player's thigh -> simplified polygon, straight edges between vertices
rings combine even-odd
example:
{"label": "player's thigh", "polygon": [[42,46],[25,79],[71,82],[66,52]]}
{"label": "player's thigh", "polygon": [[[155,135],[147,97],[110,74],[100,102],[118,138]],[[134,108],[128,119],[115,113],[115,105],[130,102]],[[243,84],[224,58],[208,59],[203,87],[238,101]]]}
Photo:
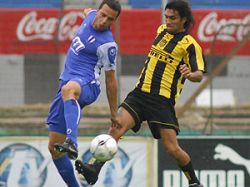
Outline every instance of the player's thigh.
{"label": "player's thigh", "polygon": [[135,120],[131,114],[131,113],[121,106],[118,111],[118,121],[119,123],[125,131],[126,131],[134,127],[135,125]]}
{"label": "player's thigh", "polygon": [[120,137],[124,135],[127,131],[135,126],[135,121],[131,114],[124,108],[122,107],[120,107],[118,111],[117,120],[117,124],[112,124],[112,125],[109,130],[109,134],[118,141],[120,138]]}
{"label": "player's thigh", "polygon": [[160,130],[163,129],[170,129],[171,131],[174,130],[174,132],[178,134],[179,132],[179,126],[178,121],[175,114],[174,105],[167,99],[159,97],[154,97],[150,96],[152,97],[151,99],[152,101],[148,106],[146,110],[147,112],[147,120],[151,131],[154,137],[154,138],[159,139],[162,137],[160,133]]}
{"label": "player's thigh", "polygon": [[98,97],[100,93],[100,86],[95,83],[94,84],[88,83],[90,84],[83,85],[81,86],[81,90],[80,99],[79,97],[78,101],[82,109],[85,105],[88,105],[94,102]]}
{"label": "player's thigh", "polygon": [[61,89],[59,89],[59,90],[51,105],[48,115],[46,124],[47,122],[49,129],[48,127],[49,132],[56,132],[64,134],[66,134],[66,124],[64,116],[64,103],[61,96]]}

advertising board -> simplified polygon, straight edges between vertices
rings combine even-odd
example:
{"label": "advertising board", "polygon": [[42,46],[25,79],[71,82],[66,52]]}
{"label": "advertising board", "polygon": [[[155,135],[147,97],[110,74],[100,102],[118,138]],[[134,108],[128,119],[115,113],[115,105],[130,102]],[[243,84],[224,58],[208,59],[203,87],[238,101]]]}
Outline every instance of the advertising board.
{"label": "advertising board", "polygon": [[[6,9],[2,8],[0,12],[0,54],[14,54],[37,53],[48,53],[52,54],[59,53],[66,53],[71,40],[73,39],[75,33],[83,19],[82,9],[67,9],[62,12],[58,9]],[[221,55],[228,54],[237,43],[243,39],[246,34],[250,31],[250,14],[248,10],[193,10],[195,20],[195,24],[191,32],[203,48],[205,54],[211,54],[211,43],[217,34],[216,38],[214,54]],[[160,10],[152,9],[148,10],[132,9],[133,10],[124,9],[120,17],[120,40],[120,53],[123,55],[138,55],[147,54],[156,34],[156,30],[161,23],[161,15]],[[248,43],[239,51],[238,55],[249,55],[250,42],[246,42]],[[228,25],[227,28],[223,26]],[[115,34],[114,28],[112,29]]]}
{"label": "advertising board", "polygon": [[[36,137],[1,137],[0,142],[0,186],[13,187],[50,187],[54,186],[67,187],[59,175],[54,165],[48,150],[47,147],[48,142],[46,138]],[[153,181],[154,183],[153,177],[151,174],[153,166],[153,143],[152,139],[142,138],[124,138],[119,145],[119,150],[112,161],[107,162],[101,172],[98,181],[95,185],[95,187],[132,187],[140,185],[140,187],[150,187],[154,186]],[[91,156],[89,149],[91,138],[79,138],[79,157],[77,157],[87,163]],[[82,187],[86,187],[89,186],[82,176],[78,175],[78,180]]]}
{"label": "advertising board", "polygon": [[[226,138],[216,137],[205,137],[201,138],[197,137],[192,137],[190,138],[180,138],[179,141],[180,145],[184,150],[188,152],[191,157],[193,161],[193,165],[196,171],[197,175],[204,187],[250,187],[250,137],[230,137]],[[174,160],[168,156],[162,148],[161,141],[158,145],[159,154],[158,152],[158,181],[159,187],[184,187],[188,186],[187,180],[183,174],[179,169],[176,164]]]}

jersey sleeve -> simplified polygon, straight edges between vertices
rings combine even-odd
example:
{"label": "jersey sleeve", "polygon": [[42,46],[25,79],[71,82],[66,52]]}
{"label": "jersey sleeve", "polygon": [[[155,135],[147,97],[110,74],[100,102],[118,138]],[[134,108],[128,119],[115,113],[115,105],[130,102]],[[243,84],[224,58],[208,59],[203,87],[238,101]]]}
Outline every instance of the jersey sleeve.
{"label": "jersey sleeve", "polygon": [[205,72],[205,61],[204,56],[202,52],[202,49],[198,43],[194,40],[193,41],[187,48],[186,51],[187,51],[187,55],[186,62],[189,66],[190,67],[192,72],[197,71],[197,70]]}
{"label": "jersey sleeve", "polygon": [[114,70],[116,69],[117,49],[117,44],[114,42],[108,42],[110,43],[106,43],[98,47],[97,52],[97,53],[99,59],[99,63],[101,63],[103,68],[105,71]]}

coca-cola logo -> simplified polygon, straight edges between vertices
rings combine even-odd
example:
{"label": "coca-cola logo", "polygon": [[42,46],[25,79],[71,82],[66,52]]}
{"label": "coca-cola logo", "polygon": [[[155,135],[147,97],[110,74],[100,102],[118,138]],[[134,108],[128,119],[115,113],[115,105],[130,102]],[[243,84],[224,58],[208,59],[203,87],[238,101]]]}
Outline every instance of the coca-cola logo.
{"label": "coca-cola logo", "polygon": [[217,12],[212,12],[208,14],[201,20],[201,21],[198,28],[198,37],[200,41],[207,42],[213,41],[216,34],[217,33],[216,39],[218,40],[227,41],[233,42],[242,40],[245,35],[250,31],[250,14],[249,14],[242,18],[234,18],[226,19],[224,18],[219,20]]}
{"label": "coca-cola logo", "polygon": [[79,24],[76,23],[79,18],[83,19],[83,14],[80,12],[75,12],[73,11],[66,14],[59,20],[59,19],[55,17],[45,18],[38,18],[38,14],[36,11],[32,11],[25,15],[20,21],[17,27],[16,33],[17,37],[20,41],[25,41],[25,42],[34,40],[38,39],[45,40],[51,40],[55,38],[56,37],[61,41],[68,40],[72,40],[75,34],[77,29],[79,28]]}

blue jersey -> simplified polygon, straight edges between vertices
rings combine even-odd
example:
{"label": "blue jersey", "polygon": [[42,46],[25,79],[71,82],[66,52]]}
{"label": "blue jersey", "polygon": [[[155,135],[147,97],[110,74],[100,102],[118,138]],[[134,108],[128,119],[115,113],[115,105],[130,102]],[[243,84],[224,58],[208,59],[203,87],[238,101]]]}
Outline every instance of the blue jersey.
{"label": "blue jersey", "polygon": [[64,70],[60,76],[60,80],[68,81],[72,79],[79,79],[83,85],[94,81],[99,83],[98,79],[100,75],[102,67],[106,71],[111,70],[115,70],[115,62],[117,54],[117,45],[114,41],[112,33],[110,29],[103,31],[98,31],[93,28],[92,23],[96,15],[96,10],[93,10],[87,15],[78,30],[75,37],[72,41],[70,48],[68,50],[65,63]]}

